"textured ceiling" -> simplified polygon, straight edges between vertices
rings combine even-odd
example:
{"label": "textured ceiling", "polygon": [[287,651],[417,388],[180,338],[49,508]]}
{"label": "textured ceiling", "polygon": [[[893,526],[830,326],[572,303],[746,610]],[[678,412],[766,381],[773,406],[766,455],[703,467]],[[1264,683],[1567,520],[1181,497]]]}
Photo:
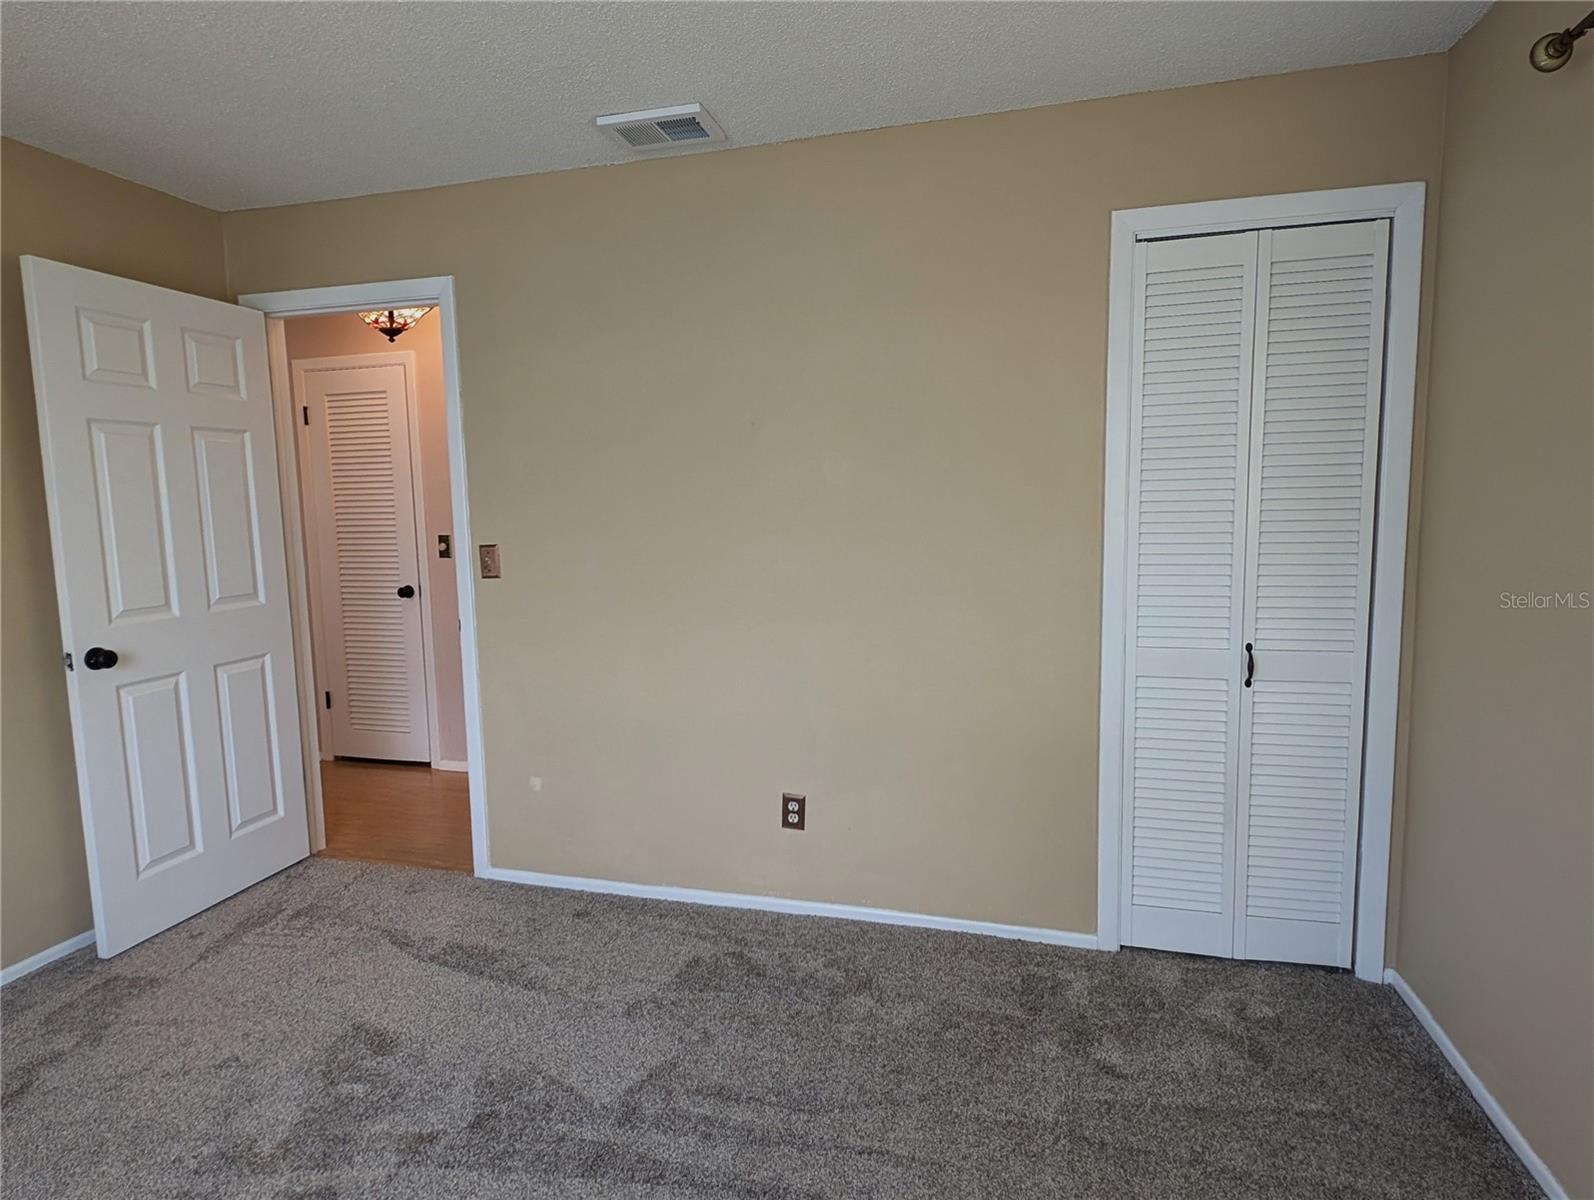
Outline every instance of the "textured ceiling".
{"label": "textured ceiling", "polygon": [[598,113],[697,100],[720,119],[731,147],[1446,50],[1489,6],[1473,2],[1077,3],[621,3],[329,2],[77,3],[52,1],[0,5],[0,129],[9,136],[216,209],[268,206],[629,160],[630,156],[591,125]]}

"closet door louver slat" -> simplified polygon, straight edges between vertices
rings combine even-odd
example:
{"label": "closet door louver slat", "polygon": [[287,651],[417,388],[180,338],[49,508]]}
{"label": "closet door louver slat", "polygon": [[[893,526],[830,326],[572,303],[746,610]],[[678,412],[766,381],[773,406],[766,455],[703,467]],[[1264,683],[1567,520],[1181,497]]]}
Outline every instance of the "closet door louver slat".
{"label": "closet door louver slat", "polygon": [[1138,945],[1227,955],[1232,949],[1234,901],[1234,799],[1240,711],[1236,667],[1242,598],[1245,487],[1258,235],[1243,233],[1137,246],[1128,574],[1129,600],[1124,824],[1125,940]]}
{"label": "closet door louver slat", "polygon": [[1234,949],[1235,956],[1350,966],[1351,959],[1384,329],[1388,223],[1380,221],[1261,232],[1246,519],[1245,628],[1256,649],[1256,680],[1245,697],[1239,756]]}

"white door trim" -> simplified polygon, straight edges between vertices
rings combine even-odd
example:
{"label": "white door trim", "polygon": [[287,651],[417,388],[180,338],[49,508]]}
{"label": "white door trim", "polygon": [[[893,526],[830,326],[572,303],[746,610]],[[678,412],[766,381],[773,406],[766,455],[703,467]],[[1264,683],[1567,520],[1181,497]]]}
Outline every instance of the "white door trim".
{"label": "white door trim", "polygon": [[[262,311],[269,319],[273,399],[278,408],[279,461],[285,463],[285,491],[298,488],[297,438],[293,433],[294,411],[282,318],[393,307],[434,306],[440,323],[460,633],[474,874],[484,876],[490,868],[475,606],[474,545],[471,535],[458,363],[457,316],[452,275],[250,294],[238,297],[238,304]],[[303,512],[296,500],[288,510],[285,500],[285,523],[291,560],[298,558],[289,574],[296,626],[308,644],[308,595],[304,563]],[[325,845],[319,778],[320,743],[313,716],[306,723],[306,773],[316,778],[309,817],[314,849]],[[316,702],[307,646],[299,656],[301,704]]]}
{"label": "white door trim", "polygon": [[[295,404],[306,406],[304,375],[312,371],[397,365],[405,371],[406,434],[410,445],[410,469],[418,572],[421,650],[423,663],[429,764],[439,767],[441,745],[430,592],[426,577],[431,559],[422,466],[416,357],[412,350],[398,348],[368,353],[290,359]],[[311,633],[315,649],[326,671],[328,646],[325,627],[319,618],[317,606],[311,606]],[[311,559],[309,575],[310,594],[323,601],[318,611],[327,610],[322,590],[327,584],[318,569],[319,556]],[[302,422],[295,427],[298,435],[298,448],[301,461],[308,448],[307,427]],[[316,710],[324,742],[331,740],[325,705]],[[317,530],[327,527],[320,512],[312,512]]]}
{"label": "white door trim", "polygon": [[320,714],[313,659],[314,639],[308,600],[310,585],[304,527],[296,421],[286,347],[285,328],[282,321],[267,319],[267,343],[283,520],[296,673],[299,690],[299,710],[304,761],[303,768],[312,854],[326,846],[320,763],[321,755]]}
{"label": "white door trim", "polygon": [[1415,182],[1114,211],[1112,215],[1106,410],[1098,818],[1098,947],[1114,951],[1120,947],[1120,901],[1128,486],[1130,481],[1129,436],[1134,247],[1137,241],[1263,228],[1387,218],[1392,221],[1383,416],[1381,429],[1363,773],[1363,813],[1356,903],[1354,969],[1359,978],[1382,982],[1392,835],[1395,752],[1423,241],[1425,183]]}

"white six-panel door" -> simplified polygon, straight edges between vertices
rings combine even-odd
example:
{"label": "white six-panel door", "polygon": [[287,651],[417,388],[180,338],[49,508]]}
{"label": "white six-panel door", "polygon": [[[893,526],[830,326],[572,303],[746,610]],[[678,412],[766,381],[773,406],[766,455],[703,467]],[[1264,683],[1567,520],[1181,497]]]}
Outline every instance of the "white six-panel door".
{"label": "white six-panel door", "polygon": [[263,318],[258,312],[32,257],[23,257],[22,267],[62,629],[98,949],[109,957],[308,855],[308,837],[280,502]]}
{"label": "white six-panel door", "polygon": [[1349,966],[1353,923],[1388,234],[1381,221],[1142,243],[1136,250],[1127,595],[1125,782],[1121,916],[1124,943],[1210,954]]}
{"label": "white six-panel door", "polygon": [[331,752],[338,756],[425,762],[431,759],[421,583],[410,415],[414,402],[413,356],[364,363],[360,356],[295,364],[295,385],[309,416],[305,430],[312,487],[313,539],[316,546],[321,666],[330,697]]}

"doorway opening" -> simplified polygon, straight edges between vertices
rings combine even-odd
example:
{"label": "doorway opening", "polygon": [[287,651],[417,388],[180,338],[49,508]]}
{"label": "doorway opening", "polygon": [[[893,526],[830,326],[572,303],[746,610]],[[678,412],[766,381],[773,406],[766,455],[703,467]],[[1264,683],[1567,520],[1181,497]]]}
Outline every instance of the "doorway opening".
{"label": "doorway opening", "polygon": [[471,868],[469,809],[458,608],[453,576],[453,536],[440,325],[429,313],[389,339],[353,311],[294,317],[282,321],[292,397],[300,416],[295,429],[315,694],[325,843],[320,853],[462,870]]}
{"label": "doorway opening", "polygon": [[[242,296],[238,303],[265,312],[294,621],[311,849],[322,855],[480,872],[487,862],[476,679],[474,613],[451,280],[442,277]],[[396,308],[402,321],[368,323],[360,313]]]}

